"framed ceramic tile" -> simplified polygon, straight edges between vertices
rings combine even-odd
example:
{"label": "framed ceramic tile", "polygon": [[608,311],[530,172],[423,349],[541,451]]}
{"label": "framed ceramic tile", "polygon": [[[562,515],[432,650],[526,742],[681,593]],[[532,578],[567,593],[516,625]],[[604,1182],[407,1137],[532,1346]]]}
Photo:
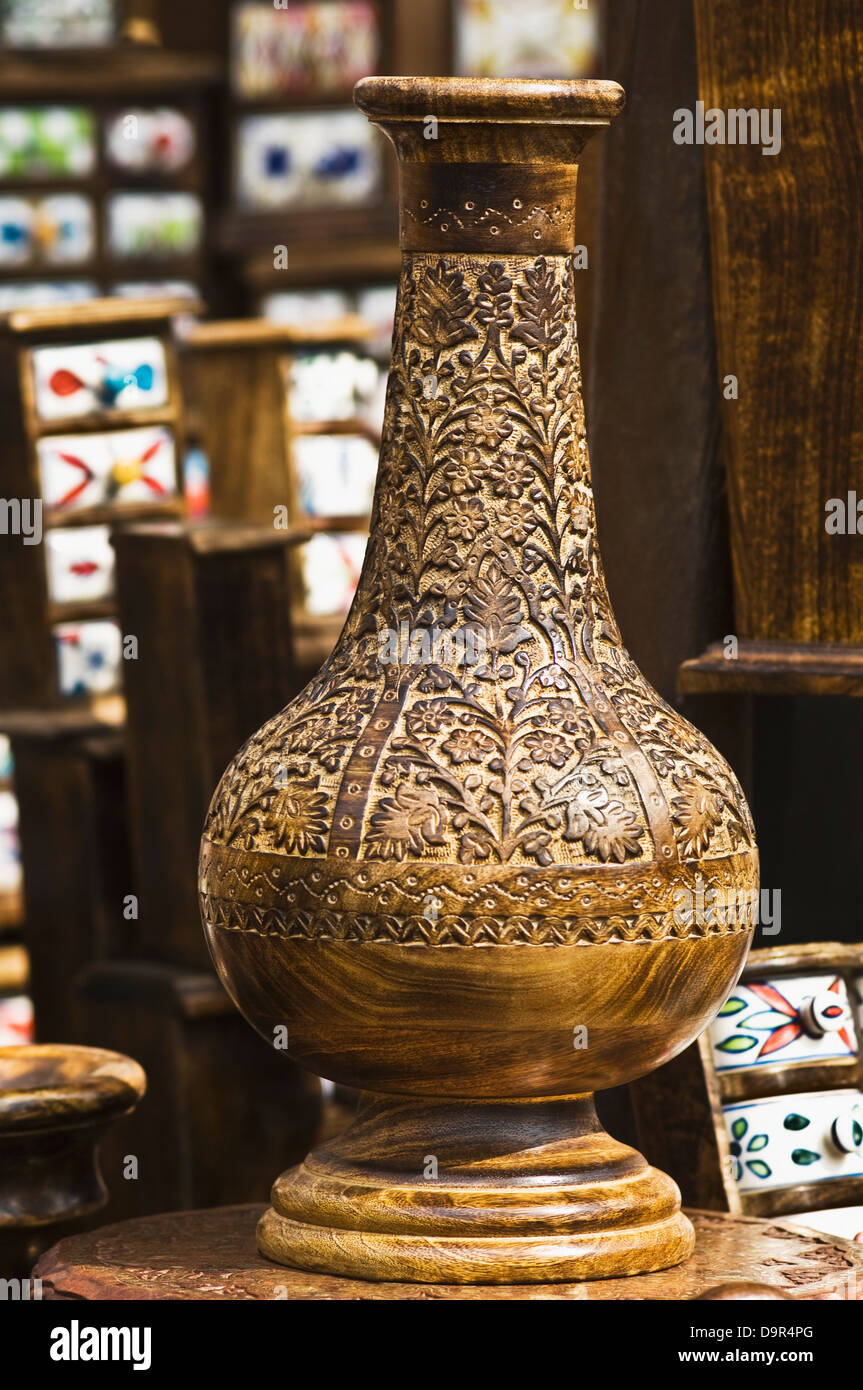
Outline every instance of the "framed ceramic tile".
{"label": "framed ceramic tile", "polygon": [[18,892],[21,887],[21,879],[20,846],[18,832],[18,807],[17,800],[13,792],[7,789],[0,789],[0,894],[9,894]]}
{"label": "framed ceramic tile", "polygon": [[63,696],[70,697],[111,693],[120,687],[121,635],[119,626],[111,620],[94,620],[84,622],[57,624],[54,629],[57,652],[59,686]]}
{"label": "framed ceramic tile", "polygon": [[106,155],[115,168],[132,173],[175,173],[188,165],[194,154],[196,146],[196,133],[194,123],[184,112],[172,107],[130,108],[115,113],[107,120],[105,132]]}
{"label": "framed ceramic tile", "polygon": [[13,764],[10,741],[6,735],[0,734],[0,782],[10,781],[13,774]]}
{"label": "framed ceramic tile", "polygon": [[362,533],[332,533],[317,535],[300,548],[301,568],[305,597],[305,609],[311,616],[326,616],[347,612],[358,583],[368,537]]}
{"label": "framed ceramic tile", "polygon": [[334,289],[311,289],[274,292],[263,297],[260,307],[261,315],[275,322],[320,327],[331,324],[352,311],[351,299],[347,292]]}
{"label": "framed ceramic tile", "polygon": [[250,0],[233,6],[231,50],[232,85],[237,96],[248,101],[280,95],[348,95],[359,78],[377,71],[380,48],[378,5],[368,0],[292,0],[289,5],[279,7]]}
{"label": "framed ceramic tile", "polygon": [[322,209],[359,206],[370,202],[380,193],[382,164],[380,143],[375,131],[360,112],[350,109],[330,111],[243,116],[238,122],[236,153],[236,193],[239,206],[249,211],[269,209]]}
{"label": "framed ceramic tile", "polygon": [[50,107],[0,107],[0,176],[5,180],[74,177],[85,177],[93,171],[96,160],[95,124],[92,112],[85,108],[54,106]]}
{"label": "framed ceramic tile", "polygon": [[37,447],[43,498],[47,509],[60,513],[96,506],[150,503],[168,500],[176,494],[175,442],[172,432],[165,426],[99,433],[44,437],[38,441]]}
{"label": "framed ceramic tile", "polygon": [[782,1218],[783,1225],[789,1223],[804,1227],[845,1239],[863,1243],[863,1202],[859,1205],[790,1214]]}
{"label": "framed ceramic tile", "polygon": [[344,435],[321,436],[297,436],[293,442],[293,462],[298,499],[305,516],[369,516],[371,511],[378,461],[378,452],[366,437]]}
{"label": "framed ceramic tile", "polygon": [[54,527],[46,532],[45,541],[49,600],[57,605],[106,599],[111,596],[114,586],[114,552],[111,544],[109,526]]}
{"label": "framed ceramic tile", "polygon": [[200,245],[203,221],[203,210],[200,198],[195,194],[187,192],[123,192],[110,195],[107,200],[107,240],[110,253],[117,258],[163,259],[195,252]]}
{"label": "framed ceramic tile", "polygon": [[579,8],[567,0],[485,0],[454,0],[456,70],[459,74],[478,77],[569,78],[588,76],[596,69],[599,49],[599,16],[596,4]]}
{"label": "framed ceramic tile", "polygon": [[741,1193],[811,1182],[863,1177],[863,1095],[852,1088],[785,1095],[776,1099],[751,1101],[724,1107],[723,1112],[733,1166],[732,1175]]}
{"label": "framed ceramic tile", "polygon": [[14,1046],[30,1044],[35,1041],[33,1002],[27,996],[17,995],[0,998],[0,1047]]}
{"label": "framed ceramic tile", "polygon": [[41,263],[59,266],[79,264],[91,258],[95,248],[93,203],[91,199],[75,192],[38,197],[0,196],[0,267],[13,267]]}
{"label": "framed ceramic tile", "polygon": [[119,281],[111,285],[110,293],[115,296],[125,298],[154,298],[173,297],[193,300],[201,298],[199,287],[191,282],[182,280],[149,280],[147,281]]}
{"label": "framed ceramic tile", "polygon": [[709,1037],[715,1069],[720,1073],[739,1069],[853,1058],[857,1051],[857,1036],[845,984],[842,978],[828,973],[781,977],[773,981],[752,981],[738,984],[709,1028]]}
{"label": "framed ceramic tile", "polygon": [[347,351],[337,352],[319,352],[297,355],[292,360],[289,373],[289,395],[290,409],[294,419],[300,423],[341,420],[363,415],[375,399],[386,374],[372,358]]}
{"label": "framed ceramic tile", "polygon": [[0,284],[0,313],[7,312],[20,308],[43,307],[66,303],[81,302],[97,297],[100,293],[98,285],[92,281],[22,281]]}
{"label": "framed ceramic tile", "polygon": [[117,0],[3,0],[0,4],[0,33],[3,43],[11,47],[30,48],[72,48],[99,47],[112,43],[117,35]]}
{"label": "framed ceramic tile", "polygon": [[168,388],[164,346],[158,338],[142,338],[63,347],[35,348],[31,357],[37,411],[41,419],[48,420],[121,410],[154,408],[165,405],[168,399]]}

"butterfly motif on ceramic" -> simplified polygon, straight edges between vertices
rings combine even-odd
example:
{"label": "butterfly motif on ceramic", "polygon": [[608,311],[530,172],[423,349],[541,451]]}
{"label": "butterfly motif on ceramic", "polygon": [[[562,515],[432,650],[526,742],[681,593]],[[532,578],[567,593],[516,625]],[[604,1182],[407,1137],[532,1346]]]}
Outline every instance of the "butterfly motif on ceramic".
{"label": "butterfly motif on ceramic", "polygon": [[61,513],[77,508],[124,503],[163,501],[175,495],[177,489],[174,440],[170,429],[160,427],[90,435],[46,437],[38,442],[45,505]]}
{"label": "butterfly motif on ceramic", "polygon": [[856,1039],[844,981],[840,977],[807,976],[789,978],[780,982],[751,981],[739,986],[724,1004],[709,1031],[717,1069],[726,1070],[731,1067],[764,1065],[772,1061],[792,1062],[821,1059],[828,1056],[853,1056],[856,1051]]}

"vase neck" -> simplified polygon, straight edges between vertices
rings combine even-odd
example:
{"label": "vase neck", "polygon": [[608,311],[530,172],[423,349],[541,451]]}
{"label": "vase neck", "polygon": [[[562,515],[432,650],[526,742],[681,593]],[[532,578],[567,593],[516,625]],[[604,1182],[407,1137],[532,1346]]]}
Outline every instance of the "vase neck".
{"label": "vase neck", "polygon": [[473,631],[502,658],[528,637],[527,621],[553,661],[581,661],[594,629],[617,635],[598,555],[576,336],[574,269],[571,256],[449,255],[410,251],[403,256],[381,456],[369,548],[350,622],[397,635],[398,664],[406,665],[405,633],[447,630]]}
{"label": "vase neck", "polygon": [[611,82],[392,78],[368,78],[356,85],[355,102],[391,138],[399,157],[401,246],[406,251],[548,254],[566,254],[573,250],[575,230],[575,195],[577,160],[587,139],[598,128],[607,126],[624,101],[621,88]]}

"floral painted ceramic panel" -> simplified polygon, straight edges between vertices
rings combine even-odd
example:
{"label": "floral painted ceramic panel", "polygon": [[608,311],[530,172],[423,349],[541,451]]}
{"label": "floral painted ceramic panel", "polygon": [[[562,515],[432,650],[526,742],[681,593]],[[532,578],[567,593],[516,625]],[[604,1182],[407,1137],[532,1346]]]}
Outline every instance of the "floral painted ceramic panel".
{"label": "floral painted ceramic panel", "polygon": [[119,258],[157,259],[190,254],[198,249],[201,239],[203,220],[202,204],[197,195],[186,192],[164,193],[123,192],[111,195],[107,201],[107,239],[111,254]]}
{"label": "floral painted ceramic panel", "polygon": [[73,265],[82,263],[93,255],[95,247],[93,203],[89,198],[75,192],[38,197],[0,196],[0,267],[26,266],[30,264]]}
{"label": "floral painted ceramic panel", "polygon": [[111,43],[115,38],[117,23],[117,0],[4,0],[0,14],[0,34],[4,43],[11,47],[34,48],[66,48],[103,46]]}
{"label": "floral painted ceramic panel", "polygon": [[17,995],[0,999],[0,1047],[16,1046],[32,1043],[35,1039],[33,1002],[27,996]]}
{"label": "floral painted ceramic panel", "polygon": [[370,516],[378,463],[378,450],[363,436],[336,435],[331,436],[299,436],[294,440],[293,451],[295,473],[301,507],[307,516]]}
{"label": "floral painted ceramic panel", "polygon": [[314,616],[325,616],[348,612],[359,578],[368,538],[364,533],[332,533],[317,535],[300,548],[301,564],[305,595],[305,609]]}
{"label": "floral painted ceramic panel", "polygon": [[708,1030],[716,1071],[829,1060],[854,1056],[857,1051],[857,1039],[844,981],[833,973],[819,973],[737,985]]}
{"label": "floral painted ceramic panel", "polygon": [[863,1243],[863,1205],[852,1206],[797,1213],[782,1218],[783,1224],[790,1223],[850,1240]]}
{"label": "floral painted ceramic panel", "polygon": [[11,780],[13,773],[13,762],[10,741],[6,735],[0,734],[0,782]]}
{"label": "floral painted ceramic panel", "polygon": [[289,401],[291,413],[296,422],[332,421],[368,416],[386,380],[386,374],[372,358],[347,351],[337,352],[318,352],[295,356],[291,363],[289,379]]}
{"label": "floral painted ceramic panel", "polygon": [[105,137],[108,158],[117,168],[137,173],[170,173],[178,171],[188,164],[194,153],[196,145],[195,125],[185,113],[175,108],[161,107],[157,108],[131,108],[115,113],[107,123]]}
{"label": "floral painted ceramic panel", "polygon": [[119,625],[109,619],[55,625],[54,632],[57,648],[58,676],[61,693],[66,697],[103,694],[117,690],[120,685],[121,636]]}
{"label": "floral painted ceramic panel", "polygon": [[141,281],[122,281],[113,283],[110,287],[110,294],[122,298],[184,298],[192,300],[200,298],[200,288],[190,281],[180,280],[154,280]]}
{"label": "floral painted ceramic panel", "polygon": [[0,789],[0,894],[10,894],[20,891],[22,879],[20,857],[20,846],[18,830],[18,804],[14,793],[8,789]]}
{"label": "floral painted ceramic panel", "polygon": [[54,419],[120,410],[163,406],[168,400],[167,375],[163,343],[155,338],[141,338],[73,346],[39,348],[34,350],[32,359],[37,411],[42,419]]}
{"label": "floral painted ceramic panel", "polygon": [[83,177],[92,172],[96,157],[95,124],[92,112],[85,108],[75,107],[0,107],[0,177],[7,179],[34,179],[54,177]]}
{"label": "floral painted ceramic panel", "polygon": [[55,282],[34,280],[30,281],[23,280],[18,282],[11,282],[0,285],[0,313],[9,312],[20,308],[43,307],[66,303],[82,302],[99,296],[99,288],[95,282],[83,280],[59,281]]}
{"label": "floral painted ceramic panel", "polygon": [[160,426],[87,435],[53,436],[42,438],[37,445],[44,503],[51,510],[66,512],[86,507],[164,501],[174,496],[177,490],[174,437],[168,428]]}
{"label": "floral painted ceramic panel", "polygon": [[45,535],[49,599],[58,604],[99,600],[110,596],[114,586],[114,551],[110,541],[110,531],[107,526],[51,528]]}
{"label": "floral painted ceramic panel", "polygon": [[723,1110],[733,1166],[732,1174],[741,1192],[789,1186],[807,1182],[863,1177],[863,1095],[851,1089],[785,1095],[776,1099],[758,1100],[727,1106]]}
{"label": "floral painted ceramic panel", "polygon": [[347,95],[360,78],[377,70],[379,51],[379,19],[376,5],[368,0],[327,0],[323,3],[301,3],[297,0],[279,8],[254,1],[233,6],[232,79],[236,94],[247,100],[276,95]]}
{"label": "floral painted ceramic panel", "polygon": [[459,74],[481,77],[571,78],[590,75],[596,66],[599,44],[599,19],[596,5],[578,7],[570,0],[503,0],[456,0],[455,15],[456,70]]}
{"label": "floral painted ceramic panel", "polygon": [[237,125],[237,201],[246,211],[271,208],[314,209],[353,207],[369,202],[380,192],[382,163],[379,136],[359,111],[347,110],[245,116]]}

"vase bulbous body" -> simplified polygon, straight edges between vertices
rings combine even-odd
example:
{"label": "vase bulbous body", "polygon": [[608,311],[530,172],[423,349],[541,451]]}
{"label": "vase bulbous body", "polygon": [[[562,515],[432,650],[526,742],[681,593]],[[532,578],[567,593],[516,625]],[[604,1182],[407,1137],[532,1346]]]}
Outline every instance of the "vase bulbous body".
{"label": "vase bulbous body", "polygon": [[400,158],[403,261],[371,536],[359,587],[339,643],[315,680],[240,750],[213,797],[202,846],[200,879],[205,926],[218,972],[241,1011],[271,1041],[286,1036],[289,1053],[317,1073],[366,1092],[352,1129],[277,1181],[258,1239],[263,1252],[288,1264],[365,1277],[476,1282],[555,1280],[641,1272],[685,1259],[693,1244],[674,1184],[598,1127],[589,1093],[629,1081],[672,1058],[708,1024],[739,974],[751,937],[759,868],[751,818],[735,776],[710,743],[649,687],[623,646],[608,599],[597,545],[576,337],[574,245],[575,164],[586,137],[623,105],[613,83],[376,79],[359,84],[357,102],[392,138]]}

